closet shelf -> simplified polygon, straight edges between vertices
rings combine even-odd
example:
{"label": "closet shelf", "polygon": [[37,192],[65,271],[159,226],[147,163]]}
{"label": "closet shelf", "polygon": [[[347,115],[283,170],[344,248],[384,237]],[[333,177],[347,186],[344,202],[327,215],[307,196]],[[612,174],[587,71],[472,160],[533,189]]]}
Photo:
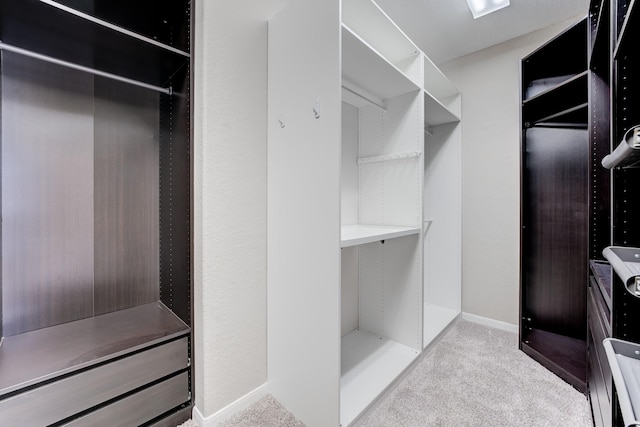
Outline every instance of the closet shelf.
{"label": "closet shelf", "polygon": [[0,40],[7,45],[88,68],[157,86],[168,87],[174,74],[188,65],[190,54],[170,46],[137,34],[85,13],[77,11],[55,1],[23,0],[8,0],[0,3]]}
{"label": "closet shelf", "polygon": [[422,230],[418,227],[405,227],[376,225],[350,225],[341,227],[341,247],[343,248],[381,241],[389,239],[402,237],[419,234]]}
{"label": "closet shelf", "polygon": [[450,123],[456,123],[460,121],[460,117],[452,112],[437,99],[428,92],[424,91],[424,120],[426,126],[435,126]]}
{"label": "closet shelf", "polygon": [[340,425],[348,426],[370,405],[372,401],[393,383],[411,364],[419,356],[419,352],[409,347],[362,330],[355,330],[342,337],[340,394],[341,398],[340,413]]}
{"label": "closet shelf", "polygon": [[613,270],[622,281],[631,295],[640,298],[640,248],[616,246],[609,246],[603,250],[603,255],[609,262]]}
{"label": "closet shelf", "polygon": [[343,24],[350,28],[385,58],[396,66],[409,58],[417,57],[420,52],[418,48],[375,2],[369,0],[343,0],[342,5],[342,18]]}
{"label": "closet shelf", "polygon": [[[524,101],[522,105],[522,112],[523,120],[528,127],[540,122],[553,119],[559,117],[568,113],[580,110],[588,104],[588,70],[577,75],[552,88],[539,93]],[[586,125],[586,114],[584,122]]]}
{"label": "closet shelf", "polygon": [[423,53],[424,85],[424,90],[433,96],[437,100],[442,101],[449,98],[456,97],[460,94],[459,90],[455,87],[436,65],[425,55]]}
{"label": "closet shelf", "polygon": [[342,73],[343,85],[352,88],[356,87],[380,100],[385,100],[419,90],[418,85],[412,81],[397,67],[382,56],[351,30],[343,24],[342,29]]}

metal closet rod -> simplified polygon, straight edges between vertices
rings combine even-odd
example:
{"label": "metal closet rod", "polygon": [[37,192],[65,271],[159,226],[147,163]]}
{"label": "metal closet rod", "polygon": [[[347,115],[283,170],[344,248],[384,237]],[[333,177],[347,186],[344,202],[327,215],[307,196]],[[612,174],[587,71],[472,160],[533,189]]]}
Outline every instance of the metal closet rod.
{"label": "metal closet rod", "polygon": [[59,2],[51,0],[39,0],[43,3],[53,7],[104,27],[109,29],[158,47],[172,52],[185,57],[190,58],[190,54],[181,50],[147,37],[120,27],[111,23],[95,17],[59,3]]}
{"label": "metal closet rod", "polygon": [[149,84],[136,80],[131,79],[114,74],[98,70],[62,60],[34,52],[1,42],[0,43],[0,50],[4,50],[46,62],[69,68],[118,81],[129,84],[163,93],[169,95],[173,94],[172,87],[165,88]]}

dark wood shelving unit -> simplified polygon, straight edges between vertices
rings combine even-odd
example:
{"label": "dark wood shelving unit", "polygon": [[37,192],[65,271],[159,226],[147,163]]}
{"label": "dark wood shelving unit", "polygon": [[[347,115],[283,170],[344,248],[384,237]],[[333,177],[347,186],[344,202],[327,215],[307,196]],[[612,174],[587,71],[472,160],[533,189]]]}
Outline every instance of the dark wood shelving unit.
{"label": "dark wood shelving unit", "polygon": [[521,198],[521,295],[520,348],[526,353],[580,391],[586,391],[587,356],[586,313],[587,300],[585,282],[587,278],[589,198],[589,73],[587,69],[587,20],[583,19],[566,30],[523,59],[521,65],[522,79]]}
{"label": "dark wood shelving unit", "polygon": [[589,240],[590,276],[587,285],[589,290],[588,311],[589,340],[588,345],[588,392],[595,427],[623,426],[624,422],[619,408],[617,393],[603,345],[604,338],[616,338],[638,343],[640,339],[640,332],[636,326],[640,320],[640,299],[632,296],[604,258],[602,252],[607,246],[640,247],[640,229],[635,212],[639,209],[638,186],[640,182],[640,169],[632,167],[615,167],[610,170],[603,167],[600,161],[618,146],[627,130],[640,123],[640,105],[635,96],[640,89],[640,62],[631,54],[638,45],[640,38],[639,23],[640,12],[637,0],[591,0],[590,10],[599,12],[590,14],[592,52],[599,59],[590,61],[590,107],[591,168]]}
{"label": "dark wood shelving unit", "polygon": [[3,272],[0,289],[0,425],[11,425],[18,419],[29,425],[113,425],[115,419],[128,425],[176,426],[190,418],[192,406],[192,242],[191,229],[192,207],[191,2],[187,0],[126,2],[122,0],[8,0],[0,3],[0,96],[2,225],[0,234]]}
{"label": "dark wood shelving unit", "polygon": [[[110,25],[108,20],[112,19],[117,22],[123,20],[106,13],[106,19],[100,16],[94,21],[39,0],[7,0],[0,3],[0,39],[3,43],[42,55],[127,78],[162,87],[170,87],[173,76],[182,68],[188,68],[190,55],[188,50],[182,50],[171,45],[162,43],[150,37]],[[179,27],[172,31],[180,41],[177,45],[183,48],[188,47],[182,39],[189,40],[184,36],[185,30],[181,30],[184,11],[179,17],[180,21],[169,27]],[[97,10],[118,10],[120,16],[137,16],[128,14],[129,5],[120,0],[120,9],[112,9],[103,6]],[[151,5],[147,2],[148,10],[162,10],[161,4],[171,4],[171,2],[161,2]],[[95,2],[68,2],[66,3],[80,3],[87,7]],[[142,21],[148,22],[146,13],[137,15],[145,17]],[[131,25],[136,30],[141,29]],[[152,35],[156,32],[150,29]]]}
{"label": "dark wood shelving unit", "polygon": [[588,91],[588,71],[583,72],[570,78],[559,84],[525,100],[522,105],[522,113],[525,127],[531,127],[539,123],[551,122],[560,123],[572,123],[586,125],[587,121]]}

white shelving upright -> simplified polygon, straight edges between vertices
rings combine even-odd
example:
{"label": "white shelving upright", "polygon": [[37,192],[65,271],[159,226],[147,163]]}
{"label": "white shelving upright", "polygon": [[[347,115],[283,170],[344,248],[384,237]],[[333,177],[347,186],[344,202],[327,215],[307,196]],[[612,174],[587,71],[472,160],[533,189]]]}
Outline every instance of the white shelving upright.
{"label": "white shelving upright", "polygon": [[461,118],[461,94],[427,56],[423,55],[424,75],[425,123],[425,165],[424,206],[425,225],[424,236],[424,336],[423,344],[425,348],[437,338],[461,313]]}
{"label": "white shelving upright", "polygon": [[[425,128],[434,135],[449,122],[459,121],[459,104],[443,95],[432,96],[424,86],[425,56],[372,0],[342,0],[332,1],[294,0],[269,21],[268,255],[268,379],[270,392],[308,426],[351,426],[394,381],[419,358],[423,349],[424,304],[423,271],[425,241],[440,241],[427,236],[435,229],[440,210],[424,202],[425,185],[437,186],[426,175],[443,178],[439,168],[425,169],[425,161],[439,163],[440,159],[425,142]],[[424,234],[425,207],[434,218],[433,226]],[[433,300],[443,308],[449,301]]]}

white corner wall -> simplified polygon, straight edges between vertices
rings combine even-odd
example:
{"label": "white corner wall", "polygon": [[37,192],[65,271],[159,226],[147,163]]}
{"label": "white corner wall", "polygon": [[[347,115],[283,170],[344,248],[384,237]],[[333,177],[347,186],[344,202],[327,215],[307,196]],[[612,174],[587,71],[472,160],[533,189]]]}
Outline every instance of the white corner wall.
{"label": "white corner wall", "polygon": [[195,415],[206,421],[217,416],[224,408],[261,388],[267,380],[266,365],[266,213],[267,19],[284,4],[284,0],[251,0],[217,1],[195,0],[194,103],[194,309]]}
{"label": "white corner wall", "polygon": [[520,124],[519,119],[520,59],[581,18],[576,18],[445,63],[439,66],[462,93],[462,245],[463,268],[462,309],[464,313],[514,325],[518,324],[519,309],[520,179]]}

